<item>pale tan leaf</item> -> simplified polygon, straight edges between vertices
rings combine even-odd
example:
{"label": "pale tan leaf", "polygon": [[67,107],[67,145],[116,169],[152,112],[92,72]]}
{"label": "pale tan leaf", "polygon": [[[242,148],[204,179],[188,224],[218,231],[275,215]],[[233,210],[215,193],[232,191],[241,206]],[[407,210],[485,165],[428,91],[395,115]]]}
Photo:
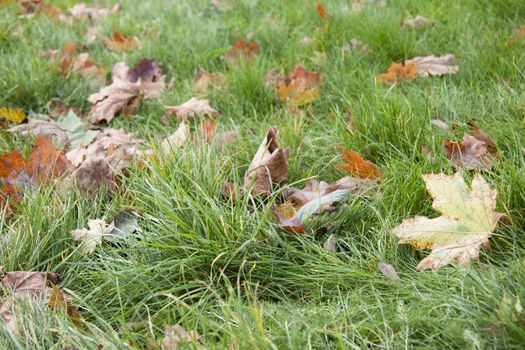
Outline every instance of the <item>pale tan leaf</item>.
{"label": "pale tan leaf", "polygon": [[415,16],[417,17],[407,19],[401,22],[403,27],[417,28],[430,26],[434,26],[436,23],[432,20],[419,15]]}
{"label": "pale tan leaf", "polygon": [[448,54],[443,56],[438,57],[433,55],[429,56],[422,56],[411,59],[404,62],[405,65],[416,64],[417,68],[418,76],[424,77],[433,76],[440,76],[450,74],[455,74],[459,71],[459,67],[456,63],[456,58],[453,54]]}
{"label": "pale tan leaf", "polygon": [[163,152],[168,153],[172,152],[174,149],[182,147],[189,137],[190,133],[188,128],[184,122],[181,122],[178,128],[172,135],[165,139],[163,141],[161,145]]}
{"label": "pale tan leaf", "polygon": [[203,99],[192,98],[184,103],[180,105],[176,106],[168,106],[164,107],[166,111],[177,116],[178,117],[184,119],[198,115],[203,115],[218,116],[219,112],[211,107],[209,100]]}
{"label": "pale tan leaf", "polygon": [[82,243],[81,247],[81,251],[85,254],[89,254],[93,253],[97,245],[101,244],[104,236],[109,234],[113,229],[113,224],[108,225],[104,220],[97,219],[93,220],[88,220],[88,229],[76,229],[72,231],[73,239]]}
{"label": "pale tan leaf", "polygon": [[437,218],[431,219],[419,215],[413,219],[405,220],[402,224],[391,230],[391,233],[398,237],[400,243],[409,243],[417,249],[430,249],[432,253],[418,264],[417,270],[428,269],[437,270],[455,260],[462,265],[467,265],[471,259],[478,259],[480,247],[488,244],[490,237],[502,215],[495,211],[497,191],[491,189],[480,174],[476,174],[473,180],[471,189],[468,188],[462,176],[458,173],[452,176],[441,174],[431,174],[423,176],[428,190],[434,200],[433,207],[443,215]]}

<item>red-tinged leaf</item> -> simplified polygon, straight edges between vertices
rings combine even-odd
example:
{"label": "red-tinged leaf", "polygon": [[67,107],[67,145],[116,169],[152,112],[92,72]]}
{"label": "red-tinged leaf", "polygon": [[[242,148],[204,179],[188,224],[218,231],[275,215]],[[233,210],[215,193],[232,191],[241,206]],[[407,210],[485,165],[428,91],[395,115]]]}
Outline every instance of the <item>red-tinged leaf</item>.
{"label": "red-tinged leaf", "polygon": [[316,9],[317,13],[322,20],[327,20],[329,16],[324,7],[321,3],[322,2],[318,1],[316,7]]}
{"label": "red-tinged leaf", "polygon": [[279,224],[279,228],[280,227],[286,230],[300,234],[303,234],[305,231],[303,226],[298,217],[294,215],[290,218],[287,218],[278,208],[274,206],[271,210],[274,215],[278,220]]}
{"label": "red-tinged leaf", "polygon": [[357,152],[353,151],[349,151],[345,149],[341,146],[338,146],[346,163],[342,163],[336,164],[336,167],[345,171],[349,173],[353,176],[365,179],[376,179],[380,178],[381,174],[381,170],[374,164],[370,161],[363,159]]}

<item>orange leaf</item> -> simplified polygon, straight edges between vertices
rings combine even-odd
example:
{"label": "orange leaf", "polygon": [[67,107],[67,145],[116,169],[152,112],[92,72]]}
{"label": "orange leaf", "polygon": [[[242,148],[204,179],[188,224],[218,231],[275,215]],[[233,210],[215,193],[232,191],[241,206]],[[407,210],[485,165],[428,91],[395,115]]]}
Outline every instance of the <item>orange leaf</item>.
{"label": "orange leaf", "polygon": [[322,20],[327,20],[328,18],[328,14],[325,9],[323,5],[322,5],[320,1],[318,1],[316,6],[316,10],[319,16]]}
{"label": "orange leaf", "polygon": [[107,48],[114,51],[128,51],[134,49],[138,46],[138,39],[135,37],[131,37],[114,30],[111,39],[107,37],[104,37],[103,40],[104,43]]}
{"label": "orange leaf", "polygon": [[301,64],[297,64],[290,73],[287,78],[281,77],[277,78],[275,85],[275,90],[278,97],[281,101],[286,102],[294,106],[299,106],[311,103],[319,97],[320,93],[321,80],[316,72],[307,72]]}
{"label": "orange leaf", "polygon": [[361,178],[374,179],[378,179],[381,175],[381,171],[376,165],[369,161],[362,158],[357,152],[353,151],[348,151],[341,146],[338,146],[346,163],[336,164],[336,167],[345,171],[349,173],[353,176]]}
{"label": "orange leaf", "polygon": [[417,77],[418,73],[418,68],[416,63],[410,63],[406,65],[401,64],[397,63],[393,63],[388,69],[387,73],[378,74],[378,79],[383,83],[388,85],[392,85],[396,82],[403,81],[408,81],[413,79]]}
{"label": "orange leaf", "polygon": [[222,57],[224,59],[230,62],[234,62],[240,60],[250,60],[258,54],[260,48],[258,42],[246,43],[243,39],[238,39]]}
{"label": "orange leaf", "polygon": [[0,190],[0,209],[5,207],[8,200],[15,201],[20,200],[25,190],[31,190],[36,184],[47,184],[53,178],[61,176],[71,168],[71,164],[60,150],[55,148],[50,138],[44,137],[38,137],[35,141],[34,147],[26,161],[18,151],[4,153],[0,158],[0,181],[3,186]]}

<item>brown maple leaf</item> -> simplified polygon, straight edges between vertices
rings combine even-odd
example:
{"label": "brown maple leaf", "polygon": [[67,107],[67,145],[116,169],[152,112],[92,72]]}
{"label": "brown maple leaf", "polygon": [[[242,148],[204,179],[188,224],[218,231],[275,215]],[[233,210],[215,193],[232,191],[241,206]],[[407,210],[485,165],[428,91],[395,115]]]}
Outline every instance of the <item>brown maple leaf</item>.
{"label": "brown maple leaf", "polygon": [[273,85],[275,91],[277,96],[281,101],[296,107],[311,103],[317,99],[320,94],[321,80],[316,72],[308,72],[301,64],[297,64],[287,77],[282,76],[274,71],[270,71],[266,78],[266,83]]}
{"label": "brown maple leaf", "polygon": [[381,170],[374,164],[370,161],[363,159],[360,154],[354,151],[349,151],[345,149],[341,146],[338,146],[346,163],[342,163],[336,164],[336,167],[345,171],[349,173],[353,176],[360,178],[369,179],[379,179],[381,175]]}
{"label": "brown maple leaf", "polygon": [[23,0],[19,3],[24,9],[18,13],[21,16],[31,16],[36,14],[40,14],[48,16],[52,18],[56,18],[56,19],[60,17],[61,13],[60,9],[52,5],[47,4],[42,0]]}
{"label": "brown maple leaf", "polygon": [[164,91],[170,87],[166,82],[161,70],[152,60],[142,59],[133,70],[126,63],[122,62],[115,64],[112,71],[112,83],[99,91],[89,96],[88,100],[92,105],[90,123],[96,123],[104,121],[109,123],[119,112],[127,115],[134,114],[137,110],[142,98],[150,99],[158,97]]}
{"label": "brown maple leaf", "polygon": [[52,140],[46,137],[38,137],[35,141],[34,146],[26,161],[18,151],[4,153],[0,158],[0,179],[2,187],[0,190],[0,209],[4,209],[9,201],[17,201],[23,196],[24,192],[32,190],[35,186],[48,184],[52,179],[63,175],[71,168],[71,164],[62,152],[54,146]]}
{"label": "brown maple leaf", "polygon": [[254,42],[248,43],[241,39],[238,39],[229,49],[229,50],[222,55],[221,58],[231,63],[241,60],[249,60],[255,57],[259,52],[260,48],[258,43]]}
{"label": "brown maple leaf", "polygon": [[486,142],[480,140],[475,137],[465,134],[461,142],[446,140],[444,144],[445,153],[448,159],[452,161],[455,166],[463,167],[467,169],[479,169],[488,170],[492,168],[492,164],[496,157],[488,151],[488,147]]}
{"label": "brown maple leaf", "polygon": [[219,73],[211,73],[198,69],[195,75],[194,80],[192,87],[192,91],[196,94],[203,96],[207,96],[209,92],[210,88],[221,88],[225,86],[226,82],[226,78],[223,74]]}

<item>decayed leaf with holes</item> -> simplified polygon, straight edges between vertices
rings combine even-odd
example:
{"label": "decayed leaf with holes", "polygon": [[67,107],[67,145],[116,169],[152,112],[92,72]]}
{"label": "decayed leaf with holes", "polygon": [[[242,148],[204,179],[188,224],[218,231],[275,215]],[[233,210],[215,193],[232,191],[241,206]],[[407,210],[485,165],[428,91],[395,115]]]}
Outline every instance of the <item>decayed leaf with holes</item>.
{"label": "decayed leaf with holes", "polygon": [[417,75],[421,77],[436,76],[440,76],[450,74],[455,74],[459,71],[459,67],[456,63],[456,58],[453,54],[448,54],[443,56],[438,57],[433,55],[427,56],[416,57],[412,59],[404,61],[405,65],[416,64],[417,68]]}
{"label": "decayed leaf with holes", "polygon": [[192,91],[196,94],[203,96],[207,96],[210,89],[215,88],[221,88],[225,86],[226,82],[226,77],[221,73],[210,73],[202,70],[198,70],[195,75],[194,81],[192,87]]}
{"label": "decayed leaf with holes", "polygon": [[171,86],[165,82],[165,77],[155,62],[151,60],[143,59],[133,69],[123,62],[116,63],[112,71],[112,84],[101,89],[100,91],[89,96],[88,100],[92,105],[90,122],[95,123],[104,121],[109,123],[118,113],[129,114],[134,114],[138,108],[142,98],[155,98]]}
{"label": "decayed leaf with holes", "polygon": [[0,300],[0,316],[5,320],[7,329],[14,333],[18,332],[20,322],[25,315],[21,314],[21,309],[19,304],[22,302],[30,304],[36,303],[44,306],[48,299],[53,293],[52,285],[57,283],[57,277],[54,273],[48,272],[33,272],[17,271],[15,272],[6,272],[2,278],[1,283],[6,290],[11,292]]}
{"label": "decayed leaf with holes", "polygon": [[22,197],[24,192],[32,190],[36,185],[49,183],[51,180],[64,174],[71,168],[71,164],[60,150],[55,148],[51,139],[44,137],[38,137],[35,141],[34,146],[26,161],[18,151],[10,153],[7,152],[0,156],[0,177],[2,188],[0,188],[0,209],[4,209],[9,201],[17,201]]}
{"label": "decayed leaf with holes", "polygon": [[258,43],[254,42],[248,43],[241,39],[238,39],[229,49],[228,51],[224,53],[221,57],[222,59],[232,63],[236,62],[240,60],[249,60],[255,57],[259,52],[260,48]]}
{"label": "decayed leaf with holes", "polygon": [[381,175],[381,170],[374,164],[370,161],[363,159],[357,152],[353,151],[349,151],[340,146],[338,148],[341,150],[343,158],[345,161],[345,163],[336,164],[336,167],[349,173],[353,176],[360,178],[369,179],[379,179]]}
{"label": "decayed leaf with holes", "polygon": [[316,72],[308,72],[301,64],[297,64],[287,77],[282,76],[273,70],[269,72],[266,78],[266,84],[269,85],[272,83],[277,96],[281,101],[296,107],[308,104],[313,102],[320,96],[321,80]]}
{"label": "decayed leaf with holes", "polygon": [[426,186],[434,201],[432,207],[443,215],[432,219],[426,217],[418,216],[413,219],[406,220],[398,226],[391,230],[391,234],[397,236],[400,244],[407,243],[420,250],[431,249],[430,254],[418,264],[417,271],[426,269],[437,270],[455,261],[464,266],[468,264],[471,259],[478,259],[481,246],[489,246],[489,240],[502,214],[495,211],[497,191],[491,189],[480,174],[475,174],[470,190],[459,172],[451,176],[441,174],[422,175]]}
{"label": "decayed leaf with holes", "polygon": [[18,108],[15,108],[4,107],[0,108],[0,123],[2,119],[11,122],[16,123],[18,124],[22,122],[26,119],[26,115],[22,109]]}
{"label": "decayed leaf with holes", "polygon": [[489,170],[492,168],[493,162],[496,156],[488,152],[487,143],[477,139],[477,138],[465,134],[461,142],[457,142],[449,140],[446,140],[444,144],[445,153],[448,159],[450,159],[454,165],[468,169]]}
{"label": "decayed leaf with holes", "polygon": [[110,234],[114,228],[113,224],[106,224],[105,220],[98,219],[93,220],[88,220],[88,229],[76,229],[71,232],[74,240],[81,242],[81,251],[85,254],[90,254],[94,252],[97,245],[101,244],[103,237]]}
{"label": "decayed leaf with holes", "polygon": [[244,190],[251,193],[254,196],[265,197],[269,195],[273,184],[280,184],[287,180],[288,176],[288,159],[291,152],[289,148],[283,149],[279,147],[277,138],[278,134],[278,129],[274,127],[269,130],[257,151],[252,161],[249,166],[244,178]]}
{"label": "decayed leaf with holes", "polygon": [[182,119],[184,119],[198,115],[203,115],[218,116],[219,112],[211,107],[209,100],[203,99],[192,98],[181,105],[175,106],[165,106],[164,109],[168,112]]}
{"label": "decayed leaf with holes", "polygon": [[413,63],[405,65],[398,63],[393,63],[388,69],[387,73],[382,73],[377,75],[378,79],[384,84],[391,85],[397,82],[404,81],[408,81],[412,80],[417,77],[418,73],[418,69],[417,64]]}
{"label": "decayed leaf with holes", "polygon": [[70,15],[75,19],[86,20],[93,22],[97,22],[109,15],[118,13],[121,9],[121,5],[117,3],[113,7],[109,8],[102,7],[98,5],[91,7],[86,6],[84,3],[79,3],[72,6],[69,10]]}
{"label": "decayed leaf with holes", "polygon": [[434,26],[436,23],[432,20],[419,15],[415,16],[417,17],[407,19],[402,21],[401,24],[403,27],[416,28]]}
{"label": "decayed leaf with holes", "polygon": [[139,41],[137,37],[133,36],[129,36],[114,30],[111,38],[107,37],[102,38],[104,45],[109,49],[113,51],[129,51],[134,49],[138,47]]}
{"label": "decayed leaf with holes", "polygon": [[71,162],[79,168],[73,174],[79,187],[89,192],[97,192],[102,185],[111,190],[116,189],[119,176],[135,161],[140,159],[150,151],[141,151],[138,146],[143,142],[133,134],[127,133],[122,129],[108,129],[101,130],[94,142],[87,147],[80,147],[73,149],[66,155]]}

